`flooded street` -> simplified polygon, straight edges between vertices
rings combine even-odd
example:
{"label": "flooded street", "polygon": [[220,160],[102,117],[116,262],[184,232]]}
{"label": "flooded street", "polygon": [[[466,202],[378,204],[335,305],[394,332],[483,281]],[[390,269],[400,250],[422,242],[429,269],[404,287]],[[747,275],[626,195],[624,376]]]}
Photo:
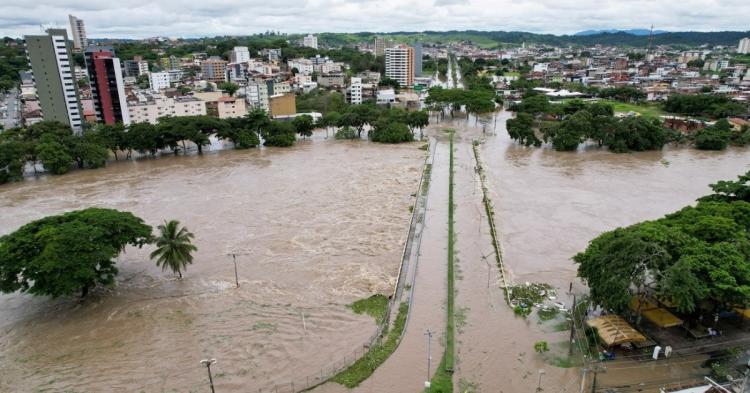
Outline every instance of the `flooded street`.
{"label": "flooded street", "polygon": [[[59,177],[42,177],[0,187],[0,234],[9,233],[28,221],[65,211],[93,206],[129,210],[154,226],[166,219],[178,219],[195,234],[198,251],[183,280],[177,280],[147,259],[152,248],[128,249],[118,260],[120,272],[117,288],[96,291],[79,306],[74,299],[48,299],[16,294],[0,296],[0,391],[199,391],[207,387],[205,370],[197,361],[211,356],[219,361],[212,369],[218,391],[255,391],[294,381],[299,384],[352,354],[376,331],[372,318],[354,314],[345,305],[372,294],[392,292],[413,201],[424,158],[416,143],[394,146],[360,142],[323,141],[319,139],[301,142],[293,148],[235,151],[114,163],[101,170],[78,171]],[[236,289],[231,254],[237,254],[240,288]]]}

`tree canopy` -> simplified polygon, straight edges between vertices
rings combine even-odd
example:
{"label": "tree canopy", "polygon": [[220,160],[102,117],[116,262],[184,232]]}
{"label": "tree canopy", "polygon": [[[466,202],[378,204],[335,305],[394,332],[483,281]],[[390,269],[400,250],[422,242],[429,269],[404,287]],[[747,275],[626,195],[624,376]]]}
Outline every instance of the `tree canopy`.
{"label": "tree canopy", "polygon": [[141,247],[151,241],[151,228],[133,214],[110,209],[90,208],[47,217],[29,223],[10,234],[0,237],[0,291],[7,293],[18,291],[55,297],[71,295],[80,293],[84,296],[96,285],[113,285],[118,270],[113,259],[123,251],[126,245]]}
{"label": "tree canopy", "polygon": [[632,297],[646,292],[663,296],[671,300],[680,312],[690,314],[700,311],[716,311],[730,308],[735,305],[746,306],[750,303],[750,237],[750,204],[747,191],[750,171],[737,182],[719,182],[711,187],[718,193],[700,199],[697,205],[687,207],[657,220],[644,222],[602,234],[590,242],[586,250],[572,257],[578,265],[578,274],[589,286],[592,298],[601,305],[619,312],[625,311]]}

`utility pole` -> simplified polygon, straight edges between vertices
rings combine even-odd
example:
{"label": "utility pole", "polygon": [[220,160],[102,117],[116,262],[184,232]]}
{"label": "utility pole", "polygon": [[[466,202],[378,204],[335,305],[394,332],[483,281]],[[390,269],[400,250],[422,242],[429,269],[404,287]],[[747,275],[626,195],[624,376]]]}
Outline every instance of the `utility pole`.
{"label": "utility pole", "polygon": [[573,300],[571,324],[571,328],[569,344],[569,355],[572,355],[573,351],[573,345],[575,332],[576,320],[576,313],[575,315],[576,307],[576,296],[574,293],[573,298]]}
{"label": "utility pole", "polygon": [[537,392],[542,392],[543,390],[542,386],[541,388],[541,383],[542,377],[545,373],[545,369],[541,369],[538,371],[539,375],[538,385],[536,391]]}
{"label": "utility pole", "polygon": [[425,334],[428,338],[428,346],[427,367],[427,379],[425,383],[425,387],[430,388],[430,380],[431,358],[431,340],[433,333],[433,332],[428,329]]}
{"label": "utility pole", "polygon": [[238,273],[237,268],[236,257],[234,253],[233,252],[232,256],[234,264],[235,277],[236,281],[236,287],[239,288]]}
{"label": "utility pole", "polygon": [[216,359],[211,358],[213,359],[204,359],[200,361],[201,364],[206,366],[207,368],[208,374],[211,390],[212,393],[215,393],[214,384],[213,386],[212,376],[210,368],[211,365],[216,363]]}

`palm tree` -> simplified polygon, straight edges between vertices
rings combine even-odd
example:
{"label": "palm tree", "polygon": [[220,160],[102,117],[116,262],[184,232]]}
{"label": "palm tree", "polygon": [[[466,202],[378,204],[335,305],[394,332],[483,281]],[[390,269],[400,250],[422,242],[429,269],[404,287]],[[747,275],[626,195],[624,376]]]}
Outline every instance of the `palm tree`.
{"label": "palm tree", "polygon": [[168,267],[182,279],[181,271],[186,270],[186,266],[192,263],[193,258],[191,254],[193,251],[197,251],[197,247],[191,243],[191,239],[195,236],[184,227],[179,228],[180,224],[178,220],[171,220],[157,227],[161,235],[155,238],[157,249],[150,254],[151,259],[158,257],[156,261],[156,265],[161,266],[164,271]]}

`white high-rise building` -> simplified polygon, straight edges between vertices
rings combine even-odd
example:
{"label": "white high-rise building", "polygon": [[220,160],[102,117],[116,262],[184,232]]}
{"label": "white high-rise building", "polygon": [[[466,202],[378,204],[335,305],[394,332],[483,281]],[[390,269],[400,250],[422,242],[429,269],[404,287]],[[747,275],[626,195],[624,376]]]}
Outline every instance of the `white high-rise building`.
{"label": "white high-rise building", "polygon": [[80,19],[72,15],[69,15],[69,21],[74,44],[74,49],[78,51],[84,50],[88,45],[84,22]]}
{"label": "white high-rise building", "polygon": [[386,66],[385,77],[398,81],[401,87],[413,86],[414,80],[414,49],[406,45],[400,45],[385,49],[385,68]]}
{"label": "white high-rise building", "polygon": [[348,93],[349,100],[351,104],[356,105],[362,104],[362,79],[357,77],[352,77]]}
{"label": "white high-rise building", "polygon": [[230,63],[244,63],[250,61],[250,55],[248,47],[240,46],[236,46],[238,47],[234,47],[230,54]]}
{"label": "white high-rise building", "polygon": [[750,54],[750,38],[744,38],[740,40],[738,48],[738,53],[743,54]]}
{"label": "white high-rise building", "polygon": [[151,72],[149,75],[149,82],[151,90],[155,92],[158,92],[163,89],[169,88],[171,79],[170,77],[170,73],[166,71],[162,72]]}
{"label": "white high-rise building", "polygon": [[314,34],[309,34],[303,38],[303,45],[304,47],[308,47],[316,49],[318,49],[318,43],[317,38]]}

